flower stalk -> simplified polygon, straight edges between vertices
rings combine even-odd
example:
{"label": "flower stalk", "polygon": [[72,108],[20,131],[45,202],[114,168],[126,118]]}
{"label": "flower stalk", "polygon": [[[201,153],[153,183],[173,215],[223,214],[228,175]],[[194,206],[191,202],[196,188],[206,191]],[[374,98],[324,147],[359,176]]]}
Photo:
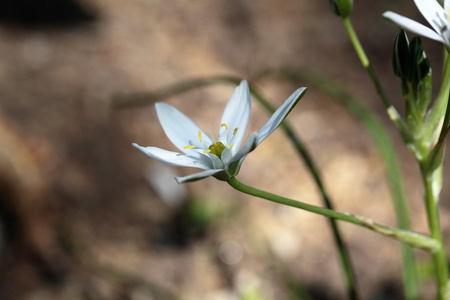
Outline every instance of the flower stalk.
{"label": "flower stalk", "polygon": [[438,299],[449,299],[450,295],[450,288],[448,280],[449,279],[448,268],[448,264],[444,245],[440,225],[439,219],[438,204],[439,200],[438,198],[439,192],[436,192],[436,185],[440,185],[440,181],[442,177],[442,168],[439,168],[430,173],[425,166],[421,163],[421,170],[422,178],[425,189],[424,194],[429,226],[432,238],[440,245],[436,250],[431,252],[433,259],[438,286]]}
{"label": "flower stalk", "polygon": [[236,179],[236,177],[232,177],[227,181],[229,185],[240,192],[277,203],[297,208],[325,216],[331,218],[355,224],[369,229],[384,235],[392,237],[413,247],[425,249],[433,253],[437,252],[442,246],[433,238],[429,236],[411,231],[400,229],[379,224],[368,218],[348,213],[343,213],[325,208],[309,204],[284,197],[267,192],[248,186]]}

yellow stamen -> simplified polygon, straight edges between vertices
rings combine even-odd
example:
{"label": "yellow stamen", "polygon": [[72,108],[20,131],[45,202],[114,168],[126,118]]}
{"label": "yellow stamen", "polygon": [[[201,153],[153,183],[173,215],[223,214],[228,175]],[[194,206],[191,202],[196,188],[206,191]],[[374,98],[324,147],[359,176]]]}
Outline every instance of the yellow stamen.
{"label": "yellow stamen", "polygon": [[227,131],[229,127],[228,126],[226,123],[223,123],[219,126],[223,127],[222,126],[226,128]]}
{"label": "yellow stamen", "polygon": [[188,145],[183,148],[185,149],[191,149],[195,148],[195,145]]}
{"label": "yellow stamen", "polygon": [[229,144],[227,148],[230,149],[233,147],[233,144],[230,144],[230,146]]}
{"label": "yellow stamen", "polygon": [[212,151],[210,150],[206,149],[208,150],[204,150],[204,154],[206,154]]}
{"label": "yellow stamen", "polygon": [[198,132],[199,141],[202,142],[202,135],[200,129]]}
{"label": "yellow stamen", "polygon": [[233,132],[233,136],[234,135],[238,132],[238,127],[236,127]]}

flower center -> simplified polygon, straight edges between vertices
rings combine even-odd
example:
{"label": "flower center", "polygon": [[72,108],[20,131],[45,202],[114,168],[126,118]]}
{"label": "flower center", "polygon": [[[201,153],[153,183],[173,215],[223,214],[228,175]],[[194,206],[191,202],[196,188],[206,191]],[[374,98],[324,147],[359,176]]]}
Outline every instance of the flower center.
{"label": "flower center", "polygon": [[[234,136],[236,135],[239,129],[240,128],[236,127],[233,130],[233,138],[227,141],[228,145],[226,146],[221,142],[216,142],[212,133],[211,134],[211,138],[213,142],[208,148],[203,151],[205,155],[206,154],[210,153],[215,155],[221,159],[222,152],[227,148],[230,149],[233,147]],[[201,143],[203,142],[202,132],[199,129],[198,134],[198,138]],[[185,148],[183,149],[193,149],[197,147],[194,145],[187,145],[183,147]],[[229,130],[228,124],[224,123],[223,122],[220,126],[226,128],[224,129]]]}
{"label": "flower center", "polygon": [[225,146],[222,142],[217,142],[209,146],[209,153],[213,154],[221,158],[221,155],[223,151],[226,147]]}

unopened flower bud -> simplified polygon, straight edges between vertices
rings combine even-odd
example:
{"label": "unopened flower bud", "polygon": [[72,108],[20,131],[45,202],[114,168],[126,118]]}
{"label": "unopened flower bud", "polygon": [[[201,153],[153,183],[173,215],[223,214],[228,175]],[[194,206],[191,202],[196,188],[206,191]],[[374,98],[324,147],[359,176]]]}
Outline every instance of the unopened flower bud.
{"label": "unopened flower bud", "polygon": [[419,37],[416,37],[411,40],[410,47],[411,62],[412,70],[411,70],[413,82],[420,83],[431,71],[431,67],[429,61],[423,48],[423,45]]}
{"label": "unopened flower bud", "polygon": [[330,2],[331,8],[336,15],[341,17],[344,18],[349,16],[353,8],[353,0],[330,0]]}
{"label": "unopened flower bud", "polygon": [[406,34],[404,30],[400,29],[396,36],[394,43],[393,56],[392,62],[393,66],[393,70],[395,75],[403,79],[411,79],[411,59],[409,42]]}

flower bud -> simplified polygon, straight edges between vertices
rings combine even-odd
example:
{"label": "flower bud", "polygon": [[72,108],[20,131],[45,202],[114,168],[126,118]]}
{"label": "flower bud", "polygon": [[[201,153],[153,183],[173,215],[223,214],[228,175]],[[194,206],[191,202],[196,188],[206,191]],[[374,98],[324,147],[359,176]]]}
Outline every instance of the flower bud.
{"label": "flower bud", "polygon": [[336,15],[341,17],[344,18],[349,16],[353,8],[353,0],[330,0],[330,2],[331,8]]}
{"label": "flower bud", "polygon": [[410,47],[411,63],[412,71],[411,69],[412,81],[417,84],[421,83],[427,75],[431,73],[431,67],[429,61],[423,48],[423,45],[419,37],[416,37],[411,40]]}
{"label": "flower bud", "polygon": [[395,75],[403,79],[411,79],[411,63],[410,59],[411,59],[409,42],[406,34],[404,30],[400,29],[396,36],[394,43],[393,56],[392,62],[393,66],[393,70]]}

